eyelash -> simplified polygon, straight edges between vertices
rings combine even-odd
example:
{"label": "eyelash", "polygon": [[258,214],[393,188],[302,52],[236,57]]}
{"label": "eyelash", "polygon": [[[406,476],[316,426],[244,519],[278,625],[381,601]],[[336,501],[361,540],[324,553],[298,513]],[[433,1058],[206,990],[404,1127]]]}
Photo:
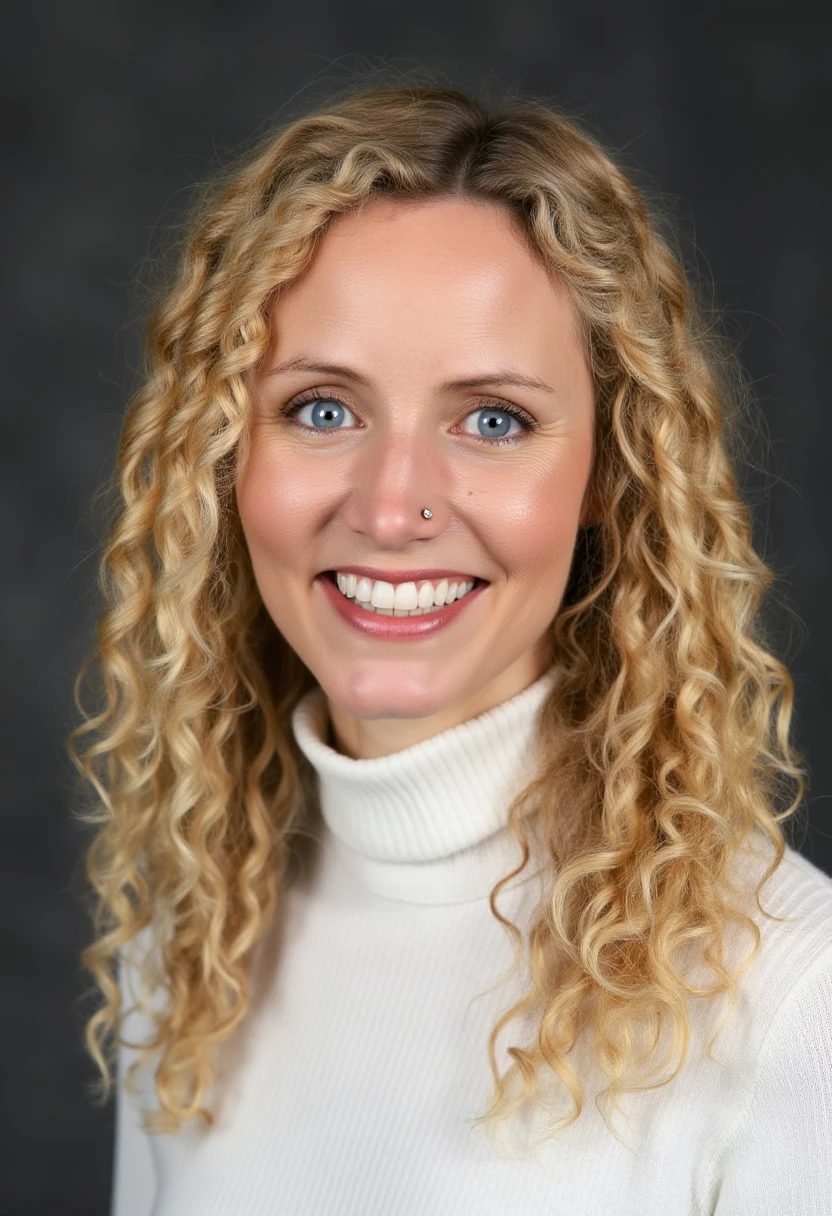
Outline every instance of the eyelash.
{"label": "eyelash", "polygon": [[[278,414],[285,419],[293,418],[304,405],[317,401],[334,401],[346,408],[351,410],[350,406],[335,393],[312,389],[294,398],[278,410]],[[516,419],[527,433],[536,430],[539,425],[529,415],[510,403],[487,401],[478,405],[471,413],[487,409],[506,414]],[[510,436],[498,437],[490,439],[484,436],[474,435],[466,436],[489,446],[512,444],[518,441],[521,437],[520,433]],[[295,422],[295,426],[308,433],[321,434],[326,429],[310,427],[303,423]]]}

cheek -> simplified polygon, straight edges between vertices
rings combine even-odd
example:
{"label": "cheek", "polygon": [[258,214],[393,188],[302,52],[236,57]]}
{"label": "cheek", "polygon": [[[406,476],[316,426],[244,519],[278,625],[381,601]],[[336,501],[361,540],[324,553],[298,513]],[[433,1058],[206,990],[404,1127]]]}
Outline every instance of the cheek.
{"label": "cheek", "polygon": [[568,454],[565,450],[555,458],[542,456],[525,466],[520,473],[504,486],[492,486],[488,492],[480,495],[492,547],[509,578],[541,583],[540,590],[566,580],[574,549],[583,497],[589,473],[590,453],[570,444]]}
{"label": "cheek", "polygon": [[257,577],[278,566],[286,572],[309,561],[308,541],[327,514],[329,507],[328,495],[332,494],[332,482],[323,468],[305,469],[301,461],[284,459],[266,445],[259,447],[254,443],[247,466],[238,476],[236,495],[241,522]]}

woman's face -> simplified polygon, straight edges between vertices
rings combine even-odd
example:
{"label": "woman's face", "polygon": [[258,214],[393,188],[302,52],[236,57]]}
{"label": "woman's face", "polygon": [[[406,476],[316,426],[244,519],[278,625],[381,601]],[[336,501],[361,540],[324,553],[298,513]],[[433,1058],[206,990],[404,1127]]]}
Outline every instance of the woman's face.
{"label": "woman's face", "polygon": [[[567,296],[530,254],[506,212],[461,198],[416,203],[385,199],[333,222],[306,274],[278,295],[271,317],[271,344],[262,368],[253,379],[249,459],[238,475],[237,502],[258,588],[275,625],[321,684],[329,704],[337,744],[350,756],[374,756],[401,749],[497,705],[527,687],[549,665],[546,634],[563,598],[593,458],[593,387]],[[442,583],[475,584],[462,599],[442,606]],[[333,571],[346,575],[339,590]]]}

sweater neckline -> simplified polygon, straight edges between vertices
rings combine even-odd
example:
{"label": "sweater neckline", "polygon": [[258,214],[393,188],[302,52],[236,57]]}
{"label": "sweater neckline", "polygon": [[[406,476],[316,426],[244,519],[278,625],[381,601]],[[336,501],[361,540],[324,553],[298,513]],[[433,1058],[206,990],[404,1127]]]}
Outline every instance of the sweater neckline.
{"label": "sweater neckline", "polygon": [[[540,757],[536,726],[540,711],[558,676],[555,665],[520,693],[481,714],[396,753],[374,759],[356,759],[339,754],[328,742],[329,718],[325,695],[319,685],[308,692],[293,710],[292,726],[297,744],[315,770],[324,835],[323,848],[333,865],[340,861],[363,887],[386,898],[425,904],[460,903],[487,898],[496,881],[518,865],[523,855],[506,822],[511,800],[532,777]],[[528,866],[518,882],[528,882]]]}

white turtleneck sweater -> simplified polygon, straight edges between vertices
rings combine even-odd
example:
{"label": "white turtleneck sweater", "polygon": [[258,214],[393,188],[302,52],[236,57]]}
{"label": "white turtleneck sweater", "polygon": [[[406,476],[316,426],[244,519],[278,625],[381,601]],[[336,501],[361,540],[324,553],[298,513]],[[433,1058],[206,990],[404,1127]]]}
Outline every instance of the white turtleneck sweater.
{"label": "white turtleneck sweater", "polygon": [[[743,982],[741,1002],[706,1059],[703,1050],[715,1027],[703,1002],[693,1002],[690,1054],[680,1076],[659,1090],[627,1096],[613,1137],[592,1101],[604,1081],[588,1062],[583,1079],[587,1101],[578,1123],[535,1151],[504,1131],[504,1151],[468,1120],[484,1112],[492,1081],[486,1055],[489,1030],[524,987],[525,968],[502,985],[514,962],[514,943],[490,911],[488,895],[497,878],[511,871],[520,853],[505,825],[508,802],[532,771],[535,717],[554,677],[554,668],[523,692],[486,713],[392,756],[353,760],[328,747],[325,700],[317,688],[294,710],[293,725],[298,744],[318,773],[322,818],[317,868],[308,882],[291,890],[282,940],[265,939],[257,959],[258,997],[249,1017],[221,1054],[222,1104],[210,1130],[194,1119],[175,1136],[148,1136],[139,1128],[136,1099],[118,1090],[113,1216],[604,1216],[827,1216],[832,1212],[832,880],[791,849],[761,898],[767,910],[792,920],[780,924],[759,917],[763,951]],[[525,872],[497,900],[502,913],[516,922],[538,888]],[[529,1039],[516,1019],[500,1034],[496,1056],[503,1072],[510,1061],[504,1047]],[[147,1075],[139,1100],[154,1105]],[[147,1033],[134,1014],[126,1033]],[[125,956],[123,976],[130,987],[130,963]],[[121,1049],[121,1075],[131,1053]]]}

